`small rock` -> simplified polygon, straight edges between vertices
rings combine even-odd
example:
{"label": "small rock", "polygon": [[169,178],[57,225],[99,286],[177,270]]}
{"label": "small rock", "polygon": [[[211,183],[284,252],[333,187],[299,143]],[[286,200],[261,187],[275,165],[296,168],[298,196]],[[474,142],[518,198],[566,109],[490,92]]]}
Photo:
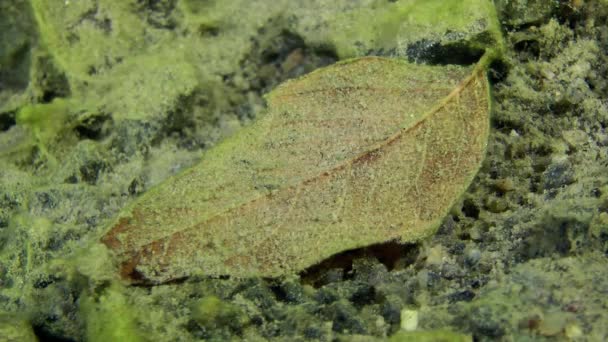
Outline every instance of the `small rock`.
{"label": "small rock", "polygon": [[501,309],[497,307],[487,306],[480,306],[472,310],[469,319],[470,329],[474,336],[482,336],[494,339],[501,337],[505,334],[505,327],[508,323],[502,320],[499,313]]}
{"label": "small rock", "polygon": [[475,292],[472,291],[467,289],[467,290],[455,292],[449,295],[448,296],[448,300],[452,303],[464,301],[465,302],[469,302],[476,297]]}
{"label": "small rock", "polygon": [[402,306],[401,299],[395,295],[388,297],[386,301],[382,304],[380,308],[380,312],[386,323],[394,325],[400,324],[401,320],[401,310]]}
{"label": "small rock", "polygon": [[401,320],[400,326],[402,330],[407,331],[412,331],[416,330],[418,326],[419,318],[418,311],[416,310],[405,309],[401,310],[400,318]]}
{"label": "small rock", "polygon": [[473,249],[468,250],[465,257],[465,262],[467,266],[473,266],[477,264],[480,261],[481,257],[481,252],[480,250],[476,248],[471,248]]}
{"label": "small rock", "polygon": [[573,323],[569,323],[565,328],[564,335],[570,340],[574,340],[579,339],[584,336],[583,335],[583,331],[577,324]]}
{"label": "small rock", "polygon": [[339,301],[330,305],[324,310],[323,314],[325,318],[332,321],[332,330],[339,333],[356,334],[365,334],[366,332],[363,323],[359,320],[356,309],[346,301]]}
{"label": "small rock", "polygon": [[567,325],[572,317],[572,314],[560,312],[553,312],[545,315],[542,319],[537,329],[539,333],[544,336],[556,336],[564,332]]}
{"label": "small rock", "polygon": [[439,245],[437,245],[428,249],[427,251],[426,266],[439,265],[441,265],[444,261],[448,254],[443,246]]}
{"label": "small rock", "polygon": [[546,190],[556,189],[572,183],[574,180],[574,173],[571,164],[566,160],[558,160],[550,164],[547,168],[543,174],[543,188]]}
{"label": "small rock", "polygon": [[373,303],[375,296],[375,288],[367,283],[357,283],[355,289],[353,293],[349,299],[352,303],[358,306],[361,306]]}
{"label": "small rock", "polygon": [[477,242],[482,240],[482,235],[480,231],[477,227],[471,227],[473,228],[469,229],[469,233],[470,239]]}
{"label": "small rock", "polygon": [[515,189],[515,185],[512,179],[508,178],[502,178],[495,181],[494,186],[496,189],[504,193],[507,192],[511,191]]}

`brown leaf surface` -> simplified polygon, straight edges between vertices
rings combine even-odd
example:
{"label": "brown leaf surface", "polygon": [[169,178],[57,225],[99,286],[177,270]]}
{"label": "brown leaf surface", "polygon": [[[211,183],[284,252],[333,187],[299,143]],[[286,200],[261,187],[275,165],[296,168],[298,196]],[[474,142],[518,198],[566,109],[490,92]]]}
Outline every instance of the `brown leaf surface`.
{"label": "brown leaf surface", "polygon": [[275,276],[299,271],[341,251],[395,239],[405,242],[416,241],[434,233],[449,209],[470,184],[484,156],[489,127],[489,96],[484,67],[423,66],[392,59],[365,57],[336,64],[283,84],[267,96],[269,108],[254,124],[207,152],[199,164],[146,193],[122,213],[101,240],[119,257],[121,275],[129,281],[159,283],[192,275]]}

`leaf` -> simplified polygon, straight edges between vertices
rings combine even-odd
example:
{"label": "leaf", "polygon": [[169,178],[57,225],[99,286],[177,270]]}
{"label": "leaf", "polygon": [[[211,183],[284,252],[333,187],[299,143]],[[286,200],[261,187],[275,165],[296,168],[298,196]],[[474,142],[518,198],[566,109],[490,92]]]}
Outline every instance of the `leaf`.
{"label": "leaf", "polygon": [[283,84],[267,95],[268,109],[256,122],[207,152],[200,163],[146,193],[120,215],[101,240],[119,257],[121,276],[131,282],[161,283],[195,274],[242,276],[278,276],[299,271],[341,251],[392,240],[412,243],[434,233],[449,209],[471,182],[485,153],[489,127],[489,96],[485,67],[423,66],[393,59],[366,57],[335,64]]}

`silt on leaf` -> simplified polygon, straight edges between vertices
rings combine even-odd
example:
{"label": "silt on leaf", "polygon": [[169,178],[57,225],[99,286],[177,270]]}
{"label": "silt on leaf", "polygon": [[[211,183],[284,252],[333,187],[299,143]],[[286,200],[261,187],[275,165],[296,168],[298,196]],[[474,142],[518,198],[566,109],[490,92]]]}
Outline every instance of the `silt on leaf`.
{"label": "silt on leaf", "polygon": [[115,252],[122,277],[132,283],[160,283],[193,275],[248,277],[253,276],[273,277],[300,271],[339,252],[391,240],[414,242],[434,233],[449,209],[470,184],[484,156],[489,128],[489,94],[485,68],[487,57],[475,67],[413,65],[401,60],[373,57],[365,57],[341,62],[284,83],[267,95],[268,109],[255,123],[205,153],[200,163],[147,192],[122,212],[102,238],[102,242]]}

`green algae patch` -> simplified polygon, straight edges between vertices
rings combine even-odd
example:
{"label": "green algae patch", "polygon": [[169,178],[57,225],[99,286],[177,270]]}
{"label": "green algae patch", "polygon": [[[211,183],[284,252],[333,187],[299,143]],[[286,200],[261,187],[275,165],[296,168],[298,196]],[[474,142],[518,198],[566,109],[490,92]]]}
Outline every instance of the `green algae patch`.
{"label": "green algae patch", "polygon": [[[107,69],[108,63],[112,64],[125,57],[127,53],[145,53],[145,27],[141,18],[134,14],[132,6],[136,5],[134,1],[54,1],[32,0],[31,3],[42,41],[61,69],[65,70],[71,80],[91,80],[91,71],[102,72]],[[83,17],[83,13],[88,13],[89,16]]]}
{"label": "green algae patch", "polygon": [[18,319],[20,318],[12,314],[0,313],[0,339],[4,342],[37,342],[38,340],[29,322],[23,319]]}
{"label": "green algae patch", "polygon": [[337,53],[341,58],[365,55],[371,53],[391,53],[408,57],[414,60],[440,59],[448,56],[434,56],[434,54],[444,54],[440,50],[446,46],[460,47],[460,53],[481,55],[488,48],[502,49],[502,39],[496,11],[492,1],[484,0],[423,0],[417,1],[375,2],[372,6],[347,10],[327,21],[326,36],[333,43]]}
{"label": "green algae patch", "polygon": [[30,152],[35,148],[42,158],[46,159],[47,167],[51,172],[56,170],[59,154],[71,149],[71,144],[75,143],[76,137],[72,130],[76,124],[75,117],[79,107],[74,104],[71,99],[55,98],[51,103],[32,104],[21,107],[16,116],[16,124],[7,134],[3,135],[0,139],[5,141],[6,145],[0,146],[0,154],[16,160],[22,160],[28,157]]}
{"label": "green algae patch", "polygon": [[200,299],[192,305],[192,319],[201,327],[205,329],[218,329],[224,327],[232,327],[235,329],[241,329],[248,324],[248,319],[240,310],[237,306],[228,302],[224,301],[213,295],[209,295]]}
{"label": "green algae patch", "polygon": [[199,74],[192,64],[186,60],[191,42],[177,39],[167,30],[147,28],[145,17],[137,14],[137,3],[128,1],[88,1],[58,2],[33,0],[32,5],[40,33],[43,48],[53,57],[53,61],[66,76],[74,97],[85,103],[87,109],[83,114],[99,111],[110,113],[118,120],[153,120],[163,113],[171,110],[180,96],[189,94],[198,83],[196,79]]}
{"label": "green algae patch", "polygon": [[103,290],[101,294],[92,296],[82,295],[79,304],[82,315],[86,318],[86,340],[92,342],[119,341],[130,341],[134,342],[143,341],[142,335],[137,329],[135,319],[136,313],[128,302],[128,298],[124,292],[124,288],[115,284]]}
{"label": "green algae patch", "polygon": [[[184,99],[196,93],[209,93],[218,104],[240,94],[214,94],[221,86],[220,78],[233,73],[253,43],[238,33],[242,30],[265,30],[263,19],[248,14],[249,22],[235,21],[232,15],[241,6],[237,1],[226,4],[180,1],[172,5],[168,4],[160,5],[152,11],[144,11],[141,4],[134,1],[51,1],[31,0],[32,6],[42,45],[67,78],[74,96],[86,103],[90,111],[108,111],[117,120],[130,120],[157,121]],[[331,12],[324,4],[296,5],[281,0],[272,6],[258,3],[259,11],[267,11],[266,17],[289,18],[292,14],[312,10],[323,14],[321,19],[303,18],[295,23],[285,19],[292,31],[310,44],[329,47],[341,58],[366,55],[372,52],[408,57],[415,60],[445,59],[450,46],[457,46],[458,54],[468,56],[467,63],[471,63],[487,49],[503,45],[491,1],[485,0],[439,1],[378,2],[369,7],[353,8],[337,3]],[[205,44],[210,40],[220,40],[222,45]],[[158,19],[159,11],[165,11],[166,19]],[[321,20],[325,23],[319,27],[313,20]],[[369,26],[369,17],[375,18]],[[317,29],[309,28],[314,24]]]}
{"label": "green algae patch", "polygon": [[388,340],[391,342],[472,342],[473,340],[471,335],[467,335],[455,332],[444,330],[437,330],[435,331],[421,331],[403,332],[399,332],[391,336]]}
{"label": "green algae patch", "polygon": [[197,69],[184,59],[187,47],[183,46],[168,46],[164,49],[153,54],[133,57],[114,67],[110,76],[111,86],[100,85],[100,92],[86,92],[85,98],[92,104],[102,104],[104,110],[114,114],[115,120],[132,120],[147,121],[158,117],[163,113],[170,111],[178,104],[181,96],[186,96],[192,93],[199,84]]}
{"label": "green algae patch", "polygon": [[27,106],[21,108],[17,115],[16,120],[17,124],[28,128],[31,132],[33,138],[38,144],[48,145],[52,139],[56,138],[60,131],[65,128],[65,124],[67,120],[69,111],[69,102],[64,99],[57,98],[53,102],[46,104],[35,104]]}

